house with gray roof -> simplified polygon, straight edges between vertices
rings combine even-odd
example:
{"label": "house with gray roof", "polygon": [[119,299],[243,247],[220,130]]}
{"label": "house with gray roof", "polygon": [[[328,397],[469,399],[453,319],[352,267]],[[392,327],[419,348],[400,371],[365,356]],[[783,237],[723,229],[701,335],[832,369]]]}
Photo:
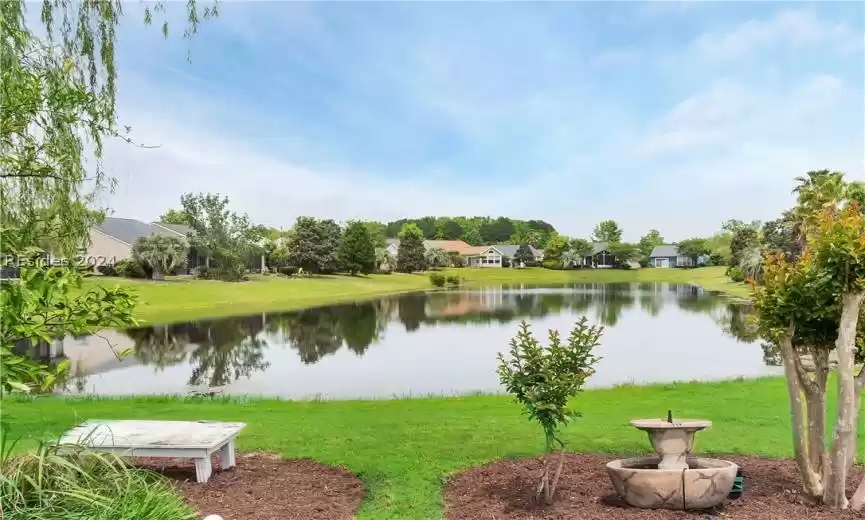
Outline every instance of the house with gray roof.
{"label": "house with gray roof", "polygon": [[[122,260],[132,258],[132,246],[140,238],[158,235],[176,238],[188,244],[188,234],[193,231],[189,226],[159,223],[146,223],[134,219],[111,217],[107,217],[103,222],[95,226],[89,233],[89,241],[85,255],[88,262],[97,265],[113,264]],[[197,267],[199,259],[191,254],[188,268]]]}
{"label": "house with gray roof", "polygon": [[[680,255],[677,246],[674,244],[658,245],[653,249],[649,257],[649,265],[658,268],[683,267],[694,267],[694,262],[692,258]],[[698,259],[698,264],[703,259]]]}
{"label": "house with gray roof", "polygon": [[[488,246],[481,246],[474,248],[477,251],[470,251],[467,255],[467,265],[470,267],[497,267],[514,266],[513,259],[520,246],[509,244],[496,244]],[[542,262],[543,257],[543,251],[529,246],[536,263]]]}

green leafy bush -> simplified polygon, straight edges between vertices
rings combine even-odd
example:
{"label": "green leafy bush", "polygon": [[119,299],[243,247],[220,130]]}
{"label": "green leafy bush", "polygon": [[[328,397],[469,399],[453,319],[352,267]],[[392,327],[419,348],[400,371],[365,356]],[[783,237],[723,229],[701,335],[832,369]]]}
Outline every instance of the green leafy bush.
{"label": "green leafy bush", "polygon": [[114,264],[105,264],[97,266],[97,271],[101,274],[107,276],[118,276],[118,274]]}
{"label": "green leafy bush", "polygon": [[[562,341],[557,330],[549,330],[549,345],[545,347],[535,338],[526,322],[521,322],[518,334],[510,342],[509,359],[500,353],[498,372],[503,387],[521,404],[529,418],[540,423],[545,435],[546,452],[543,471],[537,489],[537,499],[548,503],[552,501],[564,461],[564,444],[559,435],[560,429],[579,415],[568,408],[569,401],[581,391],[585,382],[594,372],[594,365],[601,359],[593,354],[593,350],[598,344],[604,328],[590,325],[584,316],[575,325],[566,342]],[[562,448],[557,468],[551,478],[550,469],[550,455],[557,445]]]}
{"label": "green leafy bush", "polygon": [[117,276],[129,278],[148,278],[150,277],[145,268],[130,259],[124,259],[114,263],[114,269]]}
{"label": "green leafy bush", "polygon": [[725,264],[725,260],[723,255],[719,253],[712,253],[709,257],[707,265],[710,266],[721,266]]}
{"label": "green leafy bush", "polygon": [[459,276],[455,275],[448,275],[446,278],[446,282],[448,286],[455,287],[459,287],[461,284],[461,279]]}
{"label": "green leafy bush", "polygon": [[447,282],[447,278],[445,275],[438,273],[432,273],[429,277],[431,284],[436,287],[444,287]]}
{"label": "green leafy bush", "polygon": [[12,456],[14,443],[8,443],[4,433],[0,439],[0,499],[4,520],[192,520],[197,518],[195,511],[186,505],[167,480],[154,472],[128,466],[121,458],[112,454],[90,452],[78,447],[64,446],[64,453],[60,453],[59,447],[43,443],[36,450]]}
{"label": "green leafy bush", "polygon": [[292,276],[298,273],[298,268],[294,266],[282,266],[278,268],[278,272],[283,275],[288,276]]}
{"label": "green leafy bush", "polygon": [[727,275],[732,281],[737,282],[744,282],[746,277],[743,271],[740,267],[736,266],[731,266],[727,271]]}
{"label": "green leafy bush", "polygon": [[545,260],[542,262],[542,266],[547,269],[558,270],[562,269],[561,261],[557,260]]}
{"label": "green leafy bush", "polygon": [[219,267],[201,268],[199,269],[198,278],[205,279],[227,281],[242,281],[249,278],[245,276],[247,270],[242,265],[232,264],[224,267],[220,266]]}

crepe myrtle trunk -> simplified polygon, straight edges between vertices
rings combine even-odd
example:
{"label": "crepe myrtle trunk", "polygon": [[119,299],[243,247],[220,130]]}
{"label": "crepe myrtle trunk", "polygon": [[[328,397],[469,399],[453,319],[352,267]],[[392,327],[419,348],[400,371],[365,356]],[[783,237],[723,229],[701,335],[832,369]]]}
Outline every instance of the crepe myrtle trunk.
{"label": "crepe myrtle trunk", "polygon": [[843,294],[842,299],[842,309],[835,349],[838,357],[838,406],[829,463],[828,476],[823,499],[824,504],[835,509],[844,509],[849,505],[846,493],[846,483],[848,471],[848,461],[853,455],[857,430],[856,423],[857,414],[855,409],[856,401],[855,355],[856,347],[855,342],[859,311],[865,294],[862,290]]}
{"label": "crepe myrtle trunk", "polygon": [[[809,403],[805,396],[808,381],[801,376],[805,373],[800,358],[793,345],[793,338],[797,327],[792,322],[780,339],[781,352],[791,409],[792,428],[795,459],[803,480],[805,493],[811,498],[817,500],[821,499],[824,491],[823,474],[824,467],[821,463],[815,466],[812,461],[819,459],[816,455],[812,456],[810,452],[817,442],[809,443],[809,417],[808,408]],[[821,459],[824,449],[820,442],[820,449]]]}

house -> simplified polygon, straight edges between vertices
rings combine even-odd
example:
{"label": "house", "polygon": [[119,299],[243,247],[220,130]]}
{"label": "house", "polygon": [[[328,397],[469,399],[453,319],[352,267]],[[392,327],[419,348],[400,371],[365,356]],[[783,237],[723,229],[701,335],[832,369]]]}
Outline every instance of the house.
{"label": "house", "polygon": [[[426,251],[433,249],[441,249],[449,254],[454,253],[466,256],[468,254],[474,253],[477,248],[468,244],[461,240],[424,240],[423,243]],[[386,239],[386,248],[388,255],[392,258],[396,258],[398,253],[399,243],[399,239]]]}
{"label": "house", "polygon": [[[467,267],[499,267],[514,266],[513,259],[520,246],[508,244],[498,244],[487,246],[479,246],[479,251],[471,253],[467,255]],[[531,246],[529,246],[536,263],[542,261],[544,252]]]}
{"label": "house", "polygon": [[[649,265],[658,268],[683,267],[693,267],[694,265],[692,258],[680,255],[675,244],[656,246],[652,251],[649,258]],[[700,259],[698,259],[698,265]]]}
{"label": "house", "polygon": [[592,243],[592,253],[582,258],[582,265],[587,267],[600,268],[613,268],[616,264],[616,257],[609,251],[607,243],[603,242]]}
{"label": "house", "polygon": [[[193,230],[189,226],[163,223],[146,223],[134,219],[107,217],[103,222],[95,226],[89,233],[89,242],[84,254],[88,262],[98,265],[113,264],[132,257],[132,247],[139,238],[157,235],[176,238],[188,245],[187,235]],[[193,268],[207,261],[191,251],[187,264],[187,268]]]}

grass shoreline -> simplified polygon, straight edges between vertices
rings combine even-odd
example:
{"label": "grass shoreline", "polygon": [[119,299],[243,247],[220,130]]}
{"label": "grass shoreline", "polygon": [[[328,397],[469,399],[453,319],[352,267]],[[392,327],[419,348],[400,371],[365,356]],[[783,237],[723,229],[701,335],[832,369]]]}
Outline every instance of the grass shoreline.
{"label": "grass shoreline", "polygon": [[[429,519],[442,517],[442,485],[445,479],[456,472],[494,460],[535,456],[543,450],[543,436],[539,426],[528,421],[508,395],[473,395],[384,400],[332,400],[296,401],[265,398],[184,398],[157,396],[96,398],[56,397],[4,399],[1,407],[12,437],[25,437],[20,449],[31,447],[34,439],[53,437],[85,419],[139,419],[240,421],[249,424],[238,438],[240,451],[270,451],[287,458],[309,458],[322,463],[345,467],[362,479],[367,491],[358,519]],[[650,453],[651,449],[643,434],[629,425],[630,419],[665,416],[668,408],[675,416],[713,420],[713,427],[698,434],[696,450],[703,455],[742,454],[789,458],[792,454],[789,406],[783,377],[699,383],[673,383],[586,390],[572,405],[584,415],[563,430],[568,451],[628,456]],[[859,456],[865,455],[865,431],[860,427]],[[829,393],[829,416],[834,415],[834,394]]]}
{"label": "grass shoreline", "polygon": [[[332,275],[309,278],[289,278],[273,276],[253,276],[250,281],[237,283],[187,279],[172,279],[165,281],[156,281],[101,277],[90,277],[85,282],[85,289],[116,284],[134,289],[141,297],[135,316],[148,324],[166,323],[277,311],[288,311],[317,306],[366,300],[379,297],[432,289],[427,274],[395,274],[389,275],[352,276]],[[610,283],[695,283],[709,290],[718,291],[734,299],[749,299],[749,289],[747,285],[730,281],[724,274],[725,267],[708,267],[695,269],[653,269],[619,270],[597,269],[558,271],[539,268],[519,269],[445,269],[443,274],[455,274],[464,278],[468,287],[515,284]]]}

